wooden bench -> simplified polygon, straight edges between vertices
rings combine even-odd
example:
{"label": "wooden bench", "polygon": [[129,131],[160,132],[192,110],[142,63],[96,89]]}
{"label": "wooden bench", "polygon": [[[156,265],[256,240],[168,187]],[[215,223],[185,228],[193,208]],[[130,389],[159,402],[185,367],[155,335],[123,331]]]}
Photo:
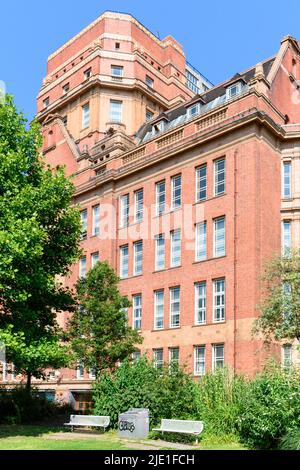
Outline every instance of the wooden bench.
{"label": "wooden bench", "polygon": [[109,426],[110,422],[110,417],[108,416],[100,416],[78,415],[71,415],[69,423],[65,423],[65,426],[70,426],[72,431],[74,430],[74,427],[78,427],[82,426],[87,427],[99,427],[104,429],[104,430]]}
{"label": "wooden bench", "polygon": [[[178,433],[189,434],[199,436],[203,430],[204,426],[203,421],[182,420],[166,419],[162,419],[161,423],[161,427],[153,429],[153,431],[163,432]],[[195,442],[198,443],[198,437]]]}

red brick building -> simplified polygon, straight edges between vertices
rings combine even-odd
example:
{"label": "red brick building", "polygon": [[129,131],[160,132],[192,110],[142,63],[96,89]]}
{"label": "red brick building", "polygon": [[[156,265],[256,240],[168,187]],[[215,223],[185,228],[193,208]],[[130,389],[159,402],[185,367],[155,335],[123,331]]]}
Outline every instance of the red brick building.
{"label": "red brick building", "polygon": [[[261,298],[261,274],[266,262],[280,251],[282,245],[299,244],[300,222],[300,177],[300,100],[298,80],[300,76],[300,45],[293,37],[284,37],[276,55],[218,85],[214,86],[187,63],[181,46],[171,36],[161,41],[130,15],[107,12],[49,57],[47,75],[38,97],[38,119],[43,124],[44,141],[43,152],[50,165],[64,164],[69,175],[75,175],[76,201],[82,208],[84,256],[65,282],[71,286],[98,260],[108,260],[121,277],[120,288],[134,303],[128,314],[129,323],[142,331],[144,342],[137,354],[145,352],[159,364],[173,360],[186,365],[196,377],[219,366],[228,365],[236,371],[252,375],[259,371],[269,355],[288,357],[293,352],[289,345],[275,345],[267,351],[260,340],[252,337],[251,330]],[[79,391],[89,390],[93,373],[79,366],[77,371],[62,370],[50,375],[47,383],[39,384],[42,389],[57,390],[58,397],[71,392],[72,399],[80,399]],[[68,315],[60,315],[59,321],[64,326]]]}

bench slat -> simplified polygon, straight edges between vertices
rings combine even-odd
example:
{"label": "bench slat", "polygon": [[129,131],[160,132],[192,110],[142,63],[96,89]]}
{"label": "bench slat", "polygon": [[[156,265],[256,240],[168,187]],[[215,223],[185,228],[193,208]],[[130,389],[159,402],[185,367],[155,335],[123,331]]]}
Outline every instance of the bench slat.
{"label": "bench slat", "polygon": [[162,419],[160,428],[153,429],[154,431],[167,432],[181,433],[188,434],[192,434],[199,435],[203,430],[204,425],[202,421],[182,420],[174,420]]}

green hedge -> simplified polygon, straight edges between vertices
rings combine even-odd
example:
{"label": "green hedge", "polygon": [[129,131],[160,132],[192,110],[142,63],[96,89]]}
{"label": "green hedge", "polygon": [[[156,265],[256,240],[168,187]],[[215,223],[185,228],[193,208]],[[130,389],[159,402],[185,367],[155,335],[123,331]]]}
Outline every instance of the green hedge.
{"label": "green hedge", "polygon": [[205,432],[222,436],[232,434],[237,435],[241,441],[250,447],[263,449],[278,448],[280,444],[280,438],[290,431],[300,427],[300,380],[299,369],[288,372],[276,367],[272,367],[250,380],[240,376],[234,376],[229,370],[220,370],[208,374],[197,381],[182,370],[174,367],[171,371],[168,367],[158,370],[145,357],[136,362],[125,362],[112,374],[104,374],[94,387],[94,413],[111,417],[112,426],[117,428],[118,414],[133,408],[150,408],[151,428],[159,425],[162,418],[169,419],[192,419],[204,421]]}

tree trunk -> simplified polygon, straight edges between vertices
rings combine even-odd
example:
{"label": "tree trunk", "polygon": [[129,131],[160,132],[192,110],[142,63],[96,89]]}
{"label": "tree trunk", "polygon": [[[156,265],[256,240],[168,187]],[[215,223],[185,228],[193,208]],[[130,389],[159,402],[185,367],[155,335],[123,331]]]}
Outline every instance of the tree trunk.
{"label": "tree trunk", "polygon": [[27,392],[30,392],[31,388],[31,382],[32,376],[31,372],[27,372],[27,376],[26,387]]}

